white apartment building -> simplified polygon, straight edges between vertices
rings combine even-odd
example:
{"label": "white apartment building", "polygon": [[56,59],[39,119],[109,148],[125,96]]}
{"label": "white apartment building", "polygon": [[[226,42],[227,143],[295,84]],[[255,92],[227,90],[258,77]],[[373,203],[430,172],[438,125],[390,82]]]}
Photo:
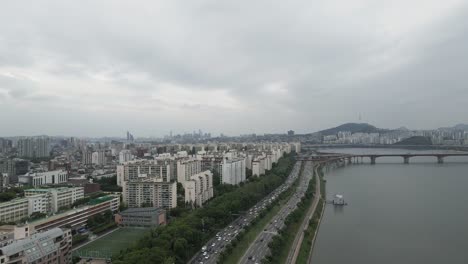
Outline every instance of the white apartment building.
{"label": "white apartment building", "polygon": [[177,206],[177,182],[167,182],[154,178],[142,178],[140,179],[131,179],[128,181],[123,181],[123,200],[128,207],[141,207],[144,205],[155,207],[160,207],[169,209]]}
{"label": "white apartment building", "polygon": [[53,185],[57,184],[66,183],[68,180],[68,175],[67,171],[63,170],[54,170],[54,171],[31,173],[29,173],[25,174],[18,177],[20,183],[34,186],[49,185]]}
{"label": "white apartment building", "polygon": [[168,160],[133,160],[117,166],[117,184],[122,187],[124,181],[134,180],[148,178],[154,178],[166,182],[170,182],[172,173],[171,166],[171,162]]}
{"label": "white apartment building", "polygon": [[105,151],[103,150],[99,150],[97,151],[92,153],[92,164],[97,165],[104,165],[106,164],[106,160]]}
{"label": "white apartment building", "polygon": [[[116,169],[117,185],[119,186],[123,186],[123,182],[125,179],[125,165],[117,165]],[[127,179],[128,181],[128,177],[127,175]]]}
{"label": "white apartment building", "polygon": [[84,187],[73,187],[71,188],[63,187],[60,188],[42,189],[31,189],[25,190],[25,196],[28,197],[38,195],[45,195],[47,198],[47,211],[55,213],[59,211],[60,208],[69,207],[76,201],[84,198]]}
{"label": "white apartment building", "polygon": [[177,181],[182,183],[191,179],[191,176],[198,174],[202,171],[201,166],[201,161],[197,159],[182,159],[177,161]]}
{"label": "white apartment building", "polygon": [[129,161],[133,160],[134,156],[132,155],[130,150],[122,150],[119,154],[119,163],[121,163],[121,164],[126,162]]}
{"label": "white apartment building", "polygon": [[192,203],[200,207],[207,201],[214,196],[213,187],[213,174],[208,170],[191,176],[190,180],[182,182],[185,190],[185,202]]}
{"label": "white apartment building", "polygon": [[246,163],[245,158],[241,157],[235,158],[231,158],[225,157],[224,159],[223,157],[222,170],[222,183],[227,184],[237,185],[246,180]]}
{"label": "white apartment building", "polygon": [[252,162],[252,176],[259,176],[265,174],[265,157],[263,156],[259,156],[255,158],[254,159]]}
{"label": "white apartment building", "polygon": [[82,161],[81,159],[82,164],[87,165],[91,165],[92,163],[92,152],[87,150],[84,150],[82,154]]}
{"label": "white apartment building", "polygon": [[294,142],[290,144],[291,146],[291,150],[296,152],[297,153],[301,152],[301,143],[299,142]]}

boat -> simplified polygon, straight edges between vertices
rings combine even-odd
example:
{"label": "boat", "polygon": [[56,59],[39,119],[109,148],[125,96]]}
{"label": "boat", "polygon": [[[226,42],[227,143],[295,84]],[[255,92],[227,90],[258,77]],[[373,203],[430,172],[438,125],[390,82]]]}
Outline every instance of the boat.
{"label": "boat", "polygon": [[343,195],[340,194],[336,194],[334,197],[333,202],[332,200],[333,205],[347,205],[345,201],[344,202],[344,198]]}

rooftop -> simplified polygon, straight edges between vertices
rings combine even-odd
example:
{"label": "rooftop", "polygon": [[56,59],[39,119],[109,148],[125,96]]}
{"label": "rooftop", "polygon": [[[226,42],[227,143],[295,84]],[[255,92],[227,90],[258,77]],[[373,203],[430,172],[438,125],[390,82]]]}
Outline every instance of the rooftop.
{"label": "rooftop", "polygon": [[37,233],[27,238],[19,240],[14,241],[13,243],[1,248],[0,249],[1,254],[4,255],[10,256],[23,251],[29,263],[44,256],[49,254],[57,249],[58,246],[54,244],[54,239],[64,234],[63,230],[59,228],[54,228],[45,232]]}

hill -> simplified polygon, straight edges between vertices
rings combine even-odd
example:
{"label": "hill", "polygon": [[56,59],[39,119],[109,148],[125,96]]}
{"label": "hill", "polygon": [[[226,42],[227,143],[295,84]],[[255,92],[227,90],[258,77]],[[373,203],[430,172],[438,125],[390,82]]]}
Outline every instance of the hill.
{"label": "hill", "polygon": [[449,131],[456,131],[460,130],[464,131],[468,131],[468,124],[464,124],[460,123],[461,124],[458,124],[452,127],[444,127],[438,128],[438,130]]}
{"label": "hill", "polygon": [[457,130],[461,130],[468,131],[468,124],[458,124],[454,126],[453,129]]}
{"label": "hill", "polygon": [[432,142],[430,138],[422,136],[415,136],[408,138],[394,144],[395,145],[432,145]]}
{"label": "hill", "polygon": [[338,132],[343,131],[349,131],[352,133],[360,133],[358,132],[367,133],[375,133],[383,131],[369,124],[365,123],[347,123],[342,125],[332,128],[320,131],[318,132],[324,135],[336,135]]}

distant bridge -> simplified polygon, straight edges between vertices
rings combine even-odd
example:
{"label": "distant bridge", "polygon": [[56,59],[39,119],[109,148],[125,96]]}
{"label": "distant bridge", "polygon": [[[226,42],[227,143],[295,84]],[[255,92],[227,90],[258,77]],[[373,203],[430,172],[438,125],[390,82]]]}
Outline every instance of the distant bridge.
{"label": "distant bridge", "polygon": [[410,158],[415,157],[436,157],[439,164],[444,163],[444,158],[447,157],[460,156],[464,156],[468,157],[468,153],[421,153],[417,154],[415,153],[393,154],[350,154],[328,153],[319,153],[318,152],[319,156],[301,156],[296,159],[302,161],[324,162],[333,161],[348,160],[349,163],[352,163],[353,158],[369,158],[372,164],[376,164],[376,159],[380,157],[402,157],[405,164],[409,164]]}
{"label": "distant bridge", "polygon": [[434,149],[445,150],[449,150],[468,151],[468,145],[406,145],[384,144],[310,144],[306,143],[302,145],[301,149],[307,150],[312,149],[335,148],[378,148],[383,149],[381,148],[388,149],[408,149],[429,150]]}

